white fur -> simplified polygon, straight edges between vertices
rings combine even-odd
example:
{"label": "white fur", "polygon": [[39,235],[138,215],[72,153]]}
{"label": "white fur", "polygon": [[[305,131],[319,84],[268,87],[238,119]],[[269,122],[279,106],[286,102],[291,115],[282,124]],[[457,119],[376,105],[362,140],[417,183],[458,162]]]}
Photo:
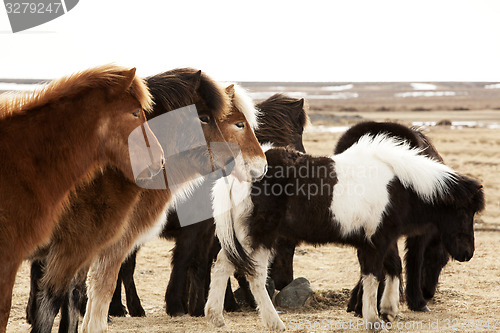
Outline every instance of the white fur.
{"label": "white fur", "polygon": [[398,315],[399,301],[399,286],[400,282],[398,277],[393,277],[386,275],[384,291],[383,292],[380,304],[380,313],[385,314],[392,316],[394,318]]}
{"label": "white fur", "polygon": [[331,210],[335,220],[339,223],[342,234],[346,236],[362,228],[368,238],[375,233],[389,204],[388,183],[396,176],[404,186],[413,189],[422,200],[432,202],[435,198],[445,194],[448,189],[445,181],[456,181],[456,175],[453,170],[439,162],[419,154],[420,150],[411,148],[408,144],[386,135],[378,135],[374,137],[365,135],[355,144],[341,154],[332,156],[334,162],[338,180],[334,187]]}
{"label": "white fur", "polygon": [[213,200],[214,218],[216,226],[216,233],[222,247],[213,270],[208,299],[205,308],[205,315],[216,327],[224,326],[224,319],[222,313],[227,278],[234,272],[234,267],[227,257],[226,251],[237,254],[234,237],[234,233],[244,249],[256,263],[255,275],[247,277],[258,307],[262,320],[267,327],[274,330],[284,330],[285,326],[279,317],[265,288],[269,261],[272,255],[270,250],[260,248],[252,251],[245,222],[253,207],[250,195],[251,184],[247,182],[240,182],[231,175],[216,181],[212,192]]}
{"label": "white fur", "polygon": [[234,230],[239,241],[244,246],[247,242],[246,238],[248,233],[245,227],[241,222],[251,213],[252,205],[250,194],[251,188],[251,183],[245,182],[240,182],[231,175],[218,179],[215,183],[212,192],[212,198],[214,215],[214,219],[216,227],[216,234],[221,244],[222,248],[231,253],[237,254],[233,232]]}
{"label": "white fur", "polygon": [[261,147],[264,153],[271,149],[275,147],[273,143],[271,142],[266,142],[262,144]]}
{"label": "white fur", "polygon": [[212,274],[208,298],[205,307],[205,315],[209,321],[213,323],[217,327],[225,326],[223,312],[225,293],[228,278],[234,273],[234,267],[228,259],[224,250],[221,250],[218,255],[217,260],[212,270]]}
{"label": "white fur", "polygon": [[362,304],[362,311],[363,319],[367,322],[369,327],[374,323],[379,321],[377,307],[377,293],[379,282],[376,277],[372,273],[367,275],[362,275],[362,285],[363,289]]}
{"label": "white fur", "polygon": [[282,321],[279,317],[266,290],[266,281],[268,273],[268,268],[269,262],[272,257],[271,250],[260,248],[254,251],[251,255],[256,264],[255,271],[255,275],[247,277],[251,291],[255,299],[259,313],[265,326],[272,330],[284,331],[286,328]]}

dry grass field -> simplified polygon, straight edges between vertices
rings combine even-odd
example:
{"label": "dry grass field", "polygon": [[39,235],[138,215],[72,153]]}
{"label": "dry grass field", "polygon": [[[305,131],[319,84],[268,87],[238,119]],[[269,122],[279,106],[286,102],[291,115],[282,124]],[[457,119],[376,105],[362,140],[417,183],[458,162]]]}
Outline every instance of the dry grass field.
{"label": "dry grass field", "polygon": [[[484,212],[476,218],[476,251],[471,261],[466,263],[451,261],[443,271],[436,297],[429,305],[432,311],[428,313],[411,312],[402,302],[398,319],[389,331],[400,332],[454,332],[473,331],[492,332],[500,329],[500,230],[500,129],[476,128],[452,128],[448,125],[423,128],[448,165],[460,172],[478,179],[484,184],[487,204]],[[280,315],[290,332],[319,332],[323,330],[340,332],[363,331],[361,327],[355,329],[358,319],[346,311],[349,290],[357,283],[359,272],[355,250],[349,247],[328,246],[318,247],[303,245],[297,249],[295,259],[295,277],[304,276],[310,281],[315,294],[306,307],[298,311],[282,310]],[[170,318],[165,314],[164,295],[170,272],[171,242],[156,240],[143,247],[137,259],[136,279],[138,290],[147,314],[147,318],[114,318],[109,327],[109,332],[258,332],[265,331],[256,312],[248,310],[241,313],[225,314],[226,326],[217,330],[203,318],[184,317]],[[489,123],[500,123],[500,111],[482,106],[475,102],[463,102],[470,106],[477,106],[476,110],[448,110],[440,104],[429,111],[394,110],[384,111],[366,110],[360,106],[356,111],[340,111],[338,104],[327,107],[328,101],[321,104],[311,102],[311,116],[317,120],[304,136],[306,150],[312,154],[330,155],[340,133],[319,132],[317,125],[332,126],[348,125],[360,119],[391,120],[407,124],[417,121],[437,121],[445,119],[453,121],[483,121]],[[25,321],[25,309],[29,285],[29,270],[26,262],[18,274],[9,324],[8,332],[29,332],[29,327]],[[492,105],[500,101],[487,100]],[[329,119],[333,111],[337,118]],[[57,321],[53,331],[57,333]],[[461,105],[459,100],[452,105]]]}

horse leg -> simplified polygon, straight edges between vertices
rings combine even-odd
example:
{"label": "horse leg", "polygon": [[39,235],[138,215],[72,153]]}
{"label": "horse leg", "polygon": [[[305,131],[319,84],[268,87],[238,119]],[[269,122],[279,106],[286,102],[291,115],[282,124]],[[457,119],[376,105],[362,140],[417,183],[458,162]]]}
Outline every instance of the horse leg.
{"label": "horse leg", "polygon": [[205,307],[205,315],[209,321],[213,323],[215,326],[220,327],[225,325],[223,316],[224,296],[228,278],[234,271],[234,267],[227,257],[224,250],[221,250],[218,255],[212,271],[212,277],[209,290],[208,298]]}
{"label": "horse leg", "polygon": [[361,268],[361,285],[363,290],[362,299],[362,315],[366,322],[367,329],[377,329],[381,324],[378,314],[377,304],[379,284],[383,277],[383,262],[384,254],[381,248],[374,248],[370,246],[366,246],[366,247],[358,249],[358,258]]}
{"label": "horse leg", "polygon": [[[193,316],[204,316],[204,308],[208,289],[206,283],[207,275],[209,279],[211,267],[213,259],[209,254],[209,250],[212,244],[207,244],[200,239],[199,247],[196,253],[197,258],[196,262],[198,263],[197,268],[191,267],[196,272],[191,280],[191,286],[189,294],[189,314]],[[226,303],[225,308],[226,310]]]}
{"label": "horse leg", "polygon": [[435,293],[442,268],[449,262],[449,255],[440,239],[440,237],[436,234],[425,249],[422,267],[422,281],[421,286],[424,299],[429,300],[433,298]]}
{"label": "horse leg", "polygon": [[[249,283],[245,276],[237,271],[236,271],[234,275],[237,280],[241,290],[242,290],[245,300],[249,306],[253,309],[257,309],[257,305],[254,297],[250,289]],[[230,283],[229,280],[228,283]]]}
{"label": "horse leg", "polygon": [[114,291],[108,312],[109,316],[124,317],[126,316],[127,312],[126,308],[123,304],[121,299],[122,281],[122,275],[123,277],[122,270],[123,266],[128,261],[126,260],[122,265],[117,279],[115,291]]}
{"label": "horse leg", "polygon": [[133,275],[135,270],[136,264],[136,258],[139,248],[136,248],[122,264],[120,272],[125,290],[127,307],[129,312],[132,317],[145,317],[146,315],[141,303],[140,299],[138,295]]}
{"label": "horse leg", "polygon": [[37,308],[31,330],[32,333],[39,332],[51,332],[53,326],[54,320],[67,297],[68,288],[55,288],[52,286],[43,285],[43,277],[42,279],[42,284],[39,292],[37,296]]}
{"label": "horse leg", "polygon": [[61,318],[58,333],[78,333],[78,328],[79,316],[82,307],[82,303],[86,303],[86,289],[85,282],[88,270],[88,267],[81,269],[72,281],[68,292],[64,300],[61,310]]}
{"label": "horse leg", "polygon": [[270,276],[274,282],[275,286],[277,290],[281,290],[293,281],[293,263],[294,253],[297,242],[295,241],[279,237],[275,249],[276,254],[272,264],[270,272]]}
{"label": "horse leg", "polygon": [[83,321],[82,328],[82,332],[95,333],[99,333],[107,331],[107,325],[109,305],[113,295],[121,264],[127,256],[128,252],[133,247],[133,240],[129,235],[125,235],[122,239],[110,247],[102,251],[92,264],[89,271],[87,281],[87,291],[88,299],[86,311]]}
{"label": "horse leg", "polygon": [[1,255],[0,270],[0,333],[5,333],[7,325],[10,312],[12,297],[12,293],[15,281],[16,274],[22,262],[22,255],[18,258],[13,258],[11,252],[16,250],[10,249],[10,252],[0,251]]}
{"label": "horse leg", "polygon": [[355,316],[362,317],[362,293],[363,295],[362,281],[361,276],[357,284],[353,289],[351,292],[351,296],[349,301],[348,303],[347,312],[354,312]]}
{"label": "horse leg", "polygon": [[176,316],[186,314],[187,310],[183,305],[183,299],[185,295],[186,281],[188,270],[195,254],[195,245],[196,235],[189,232],[183,232],[176,241],[176,244],[173,251],[172,264],[172,269],[165,296],[166,306],[166,312],[171,316]]}
{"label": "horse leg", "polygon": [[428,236],[415,236],[406,238],[406,249],[407,249],[405,257],[406,273],[406,301],[410,309],[414,311],[421,311],[426,312],[430,311],[426,304],[426,302],[422,293],[421,281],[422,277],[422,270],[424,250],[428,242]]}
{"label": "horse leg", "polygon": [[35,315],[37,311],[37,295],[39,291],[39,282],[43,275],[43,265],[41,260],[34,260],[31,265],[30,274],[30,292],[28,302],[26,309],[26,319],[28,324],[33,324]]}
{"label": "horse leg", "polygon": [[[60,248],[58,243],[54,243],[51,247],[49,254],[45,258],[45,270],[39,286],[40,288],[37,299],[37,309],[32,328],[32,332],[49,332],[52,328],[54,320],[69,292],[70,298],[74,298],[71,294],[74,286],[73,279],[81,273],[82,266],[86,267],[85,264],[88,254],[86,251],[70,251],[64,248]],[[78,321],[78,315],[69,310],[64,314],[74,316],[67,321],[71,324],[74,321]],[[72,304],[68,303],[68,306]]]}
{"label": "horse leg", "polygon": [[262,249],[255,250],[252,256],[255,260],[256,263],[255,268],[255,274],[251,276],[248,276],[248,282],[250,286],[250,289],[254,297],[264,324],[269,328],[273,330],[286,330],[285,326],[279,317],[273,305],[270,297],[266,288],[266,284],[268,269],[268,265],[272,255],[270,250],[260,248]]}
{"label": "horse leg", "polygon": [[399,311],[400,289],[400,285],[402,269],[402,266],[396,242],[390,248],[384,260],[385,279],[383,288],[383,292],[379,290],[382,294],[380,301],[380,313],[382,317],[388,321],[394,321]]}
{"label": "horse leg", "polygon": [[228,312],[241,312],[241,309],[239,305],[236,300],[232,291],[230,279],[228,279],[225,295],[224,300],[224,309]]}

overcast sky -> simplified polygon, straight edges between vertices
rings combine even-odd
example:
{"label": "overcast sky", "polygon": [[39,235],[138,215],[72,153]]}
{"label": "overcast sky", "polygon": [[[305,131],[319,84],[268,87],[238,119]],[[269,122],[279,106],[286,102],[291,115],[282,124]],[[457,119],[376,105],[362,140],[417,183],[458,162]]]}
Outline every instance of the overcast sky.
{"label": "overcast sky", "polygon": [[0,78],[54,78],[74,71],[109,62],[137,67],[139,75],[150,75],[174,68],[190,66],[201,69],[218,80],[257,81],[500,81],[500,0],[432,0],[302,1],[215,1],[81,0],[75,8],[60,18],[25,32],[12,34],[5,9],[0,6]]}

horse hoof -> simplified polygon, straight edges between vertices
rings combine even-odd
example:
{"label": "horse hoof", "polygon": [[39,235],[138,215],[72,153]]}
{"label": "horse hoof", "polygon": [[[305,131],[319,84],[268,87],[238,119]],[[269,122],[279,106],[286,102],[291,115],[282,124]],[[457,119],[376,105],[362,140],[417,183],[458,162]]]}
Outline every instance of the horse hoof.
{"label": "horse hoof", "polygon": [[431,312],[431,311],[428,307],[427,305],[423,306],[419,311],[424,312]]}
{"label": "horse hoof", "polygon": [[277,320],[269,323],[268,322],[266,326],[271,330],[276,331],[285,331],[286,329],[286,328],[284,324],[280,319]]}
{"label": "horse hoof", "polygon": [[395,317],[389,314],[383,314],[382,316],[385,321],[388,322],[393,322],[395,319]]}
{"label": "horse hoof", "polygon": [[146,314],[143,308],[139,308],[137,309],[130,309],[130,316],[133,317],[146,317]]}

